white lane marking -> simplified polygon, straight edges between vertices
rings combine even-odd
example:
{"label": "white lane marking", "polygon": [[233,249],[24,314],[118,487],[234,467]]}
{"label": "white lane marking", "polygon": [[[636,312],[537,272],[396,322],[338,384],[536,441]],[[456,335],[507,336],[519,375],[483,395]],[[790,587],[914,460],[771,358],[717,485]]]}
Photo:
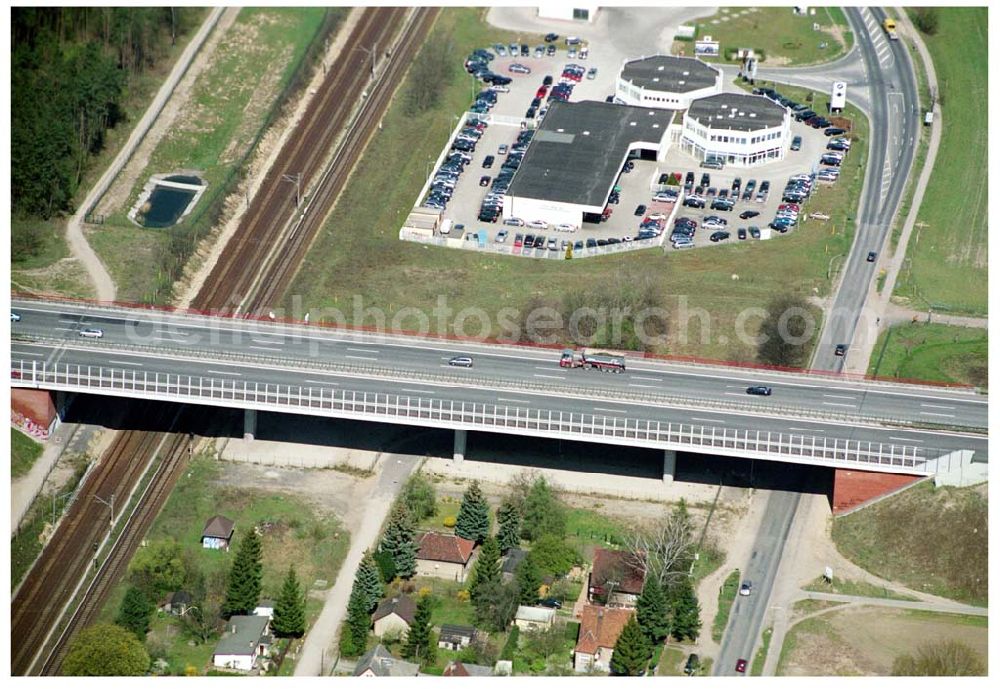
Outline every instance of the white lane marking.
{"label": "white lane marking", "polygon": [[842,399],[856,400],[856,397],[852,396],[838,395],[824,394],[823,397],[831,398]]}
{"label": "white lane marking", "polygon": [[532,400],[519,399],[513,398],[508,398],[498,397],[497,400],[499,402],[517,403],[526,404],[531,404]]}
{"label": "white lane marking", "polygon": [[563,380],[565,380],[565,376],[558,376],[539,374],[533,374],[534,377],[543,378]]}
{"label": "white lane marking", "polygon": [[130,366],[144,366],[144,364],[137,362],[126,361],[116,360],[108,360],[108,363],[118,364]]}
{"label": "white lane marking", "polygon": [[649,377],[637,376],[633,376],[635,375],[629,377],[634,380],[643,380],[657,382],[663,382],[663,379]]}
{"label": "white lane marking", "polygon": [[422,394],[436,394],[436,392],[434,391],[415,389],[401,388],[401,391]]}
{"label": "white lane marking", "polygon": [[259,345],[248,345],[248,348],[261,350],[272,351],[282,351],[281,348],[261,346]]}
{"label": "white lane marking", "polygon": [[955,414],[949,414],[929,412],[921,412],[921,415],[937,416],[940,417],[955,418]]}
{"label": "white lane marking", "polygon": [[817,433],[824,433],[827,431],[820,429],[812,429],[793,427],[789,427],[789,430],[794,431],[804,432]]}
{"label": "white lane marking", "polygon": [[341,384],[336,382],[331,381],[319,380],[308,379],[304,379],[304,382],[309,383],[313,383],[325,385],[339,386]]}
{"label": "white lane marking", "polygon": [[639,388],[654,389],[658,386],[647,385],[641,384],[631,384],[631,383],[627,386],[633,388]]}
{"label": "white lane marking", "polygon": [[889,440],[895,440],[910,443],[922,443],[925,441],[916,439],[891,436],[889,436]]}
{"label": "white lane marking", "polygon": [[594,407],[594,411],[599,411],[613,413],[621,413],[625,410],[618,410],[606,408],[598,407]]}
{"label": "white lane marking", "polygon": [[219,370],[206,369],[206,373],[211,373],[225,375],[229,375],[242,376],[243,374],[236,372],[219,371]]}
{"label": "white lane marking", "polygon": [[376,357],[371,357],[352,355],[345,355],[345,359],[363,360],[368,361],[376,361],[379,359]]}
{"label": "white lane marking", "polygon": [[727,392],[726,395],[732,396],[736,396],[744,398],[747,396],[745,392],[743,393],[737,393]]}
{"label": "white lane marking", "polygon": [[857,405],[840,403],[826,402],[821,403],[827,406],[833,406],[844,407],[854,409]]}
{"label": "white lane marking", "polygon": [[691,420],[695,421],[699,421],[711,423],[721,423],[725,425],[726,421],[719,419],[709,419],[697,417],[691,417]]}
{"label": "white lane marking", "polygon": [[546,370],[550,371],[555,367],[551,366],[535,366],[535,369],[540,370]]}
{"label": "white lane marking", "polygon": [[940,405],[921,403],[921,407],[941,409],[948,409],[953,410],[957,407],[945,405]]}
{"label": "white lane marking", "polygon": [[352,351],[366,353],[379,353],[379,350],[373,349],[357,348],[347,347],[346,350],[348,351]]}

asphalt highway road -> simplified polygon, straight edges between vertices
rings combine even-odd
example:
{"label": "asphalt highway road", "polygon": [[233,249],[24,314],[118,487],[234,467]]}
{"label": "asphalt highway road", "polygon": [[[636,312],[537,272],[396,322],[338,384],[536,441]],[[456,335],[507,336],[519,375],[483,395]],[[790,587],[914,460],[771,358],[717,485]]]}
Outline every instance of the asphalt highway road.
{"label": "asphalt highway road", "polygon": [[[21,320],[13,325],[12,358],[153,371],[250,382],[323,387],[525,407],[732,428],[741,428],[913,446],[925,449],[974,449],[981,458],[986,452],[986,436],[912,428],[880,428],[876,424],[844,423],[843,414],[900,418],[917,423],[940,423],[986,427],[987,397],[968,392],[918,386],[859,383],[814,376],[750,372],[737,369],[677,366],[649,360],[630,361],[624,375],[558,367],[559,351],[374,335],[231,319],[208,320],[198,317],[139,310],[124,312],[71,304],[14,301]],[[663,394],[706,401],[702,408],[679,408],[641,398]],[[447,365],[449,357],[468,354],[475,362],[471,370]],[[771,385],[772,397],[747,396],[747,385]],[[82,327],[100,327],[105,335],[98,341],[79,336]],[[364,374],[368,367],[399,373],[395,380]],[[328,365],[350,365],[354,371],[323,370]],[[781,407],[786,410],[779,414],[768,408]]]}

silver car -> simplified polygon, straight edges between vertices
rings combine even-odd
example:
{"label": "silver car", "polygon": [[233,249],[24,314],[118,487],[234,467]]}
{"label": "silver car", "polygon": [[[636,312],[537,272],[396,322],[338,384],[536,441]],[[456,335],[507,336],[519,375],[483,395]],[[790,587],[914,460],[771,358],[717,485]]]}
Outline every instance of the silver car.
{"label": "silver car", "polygon": [[452,366],[471,368],[473,365],[473,361],[471,357],[463,356],[450,358],[447,365]]}

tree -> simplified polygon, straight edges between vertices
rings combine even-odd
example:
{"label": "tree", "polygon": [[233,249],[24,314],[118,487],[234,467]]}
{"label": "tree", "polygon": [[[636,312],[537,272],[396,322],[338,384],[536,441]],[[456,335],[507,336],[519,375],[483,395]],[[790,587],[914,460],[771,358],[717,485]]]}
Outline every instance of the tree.
{"label": "tree", "polygon": [[428,41],[413,64],[403,100],[404,108],[407,115],[413,117],[432,109],[440,100],[440,84],[447,82],[453,72],[456,58],[453,53],[453,42],[448,38],[443,40]]}
{"label": "tree", "polygon": [[542,575],[549,575],[556,577],[566,575],[573,566],[582,562],[582,557],[579,551],[563,539],[546,533],[537,539],[527,557],[535,563]]}
{"label": "tree", "polygon": [[526,557],[518,566],[515,573],[515,579],[519,593],[519,603],[526,605],[535,605],[538,600],[538,594],[542,581],[541,574],[537,566],[531,557]]}
{"label": "tree", "polygon": [[134,633],[140,641],[144,641],[149,628],[150,620],[154,607],[142,590],[134,586],[130,586],[126,592],[121,604],[118,615],[115,620],[115,624]]}
{"label": "tree", "polygon": [[654,644],[659,644],[670,634],[670,610],[666,596],[658,581],[655,577],[647,577],[641,594],[636,605],[637,621],[644,634]]}
{"label": "tree", "polygon": [[652,654],[652,650],[649,641],[642,631],[634,616],[628,620],[615,645],[610,663],[611,674],[622,676],[640,676],[644,674]]}
{"label": "tree", "polygon": [[490,523],[489,506],[479,486],[479,482],[474,480],[464,495],[456,520],[455,533],[460,537],[480,543],[486,538],[490,530]]}
{"label": "tree", "polygon": [[208,643],[217,632],[221,615],[221,602],[215,597],[202,599],[193,598],[193,605],[187,609],[181,617],[181,624],[185,631],[198,643]]}
{"label": "tree", "polygon": [[687,578],[689,569],[694,557],[695,545],[692,539],[692,526],[685,506],[679,506],[670,515],[646,529],[635,529],[627,537],[628,562],[634,567],[644,569],[647,577],[655,577],[664,591],[677,582]]}
{"label": "tree", "polygon": [[929,35],[936,35],[938,28],[938,15],[935,7],[919,7],[912,10],[914,23],[917,28],[923,33]]}
{"label": "tree", "polygon": [[129,572],[132,583],[143,591],[149,599],[157,600],[166,594],[180,588],[185,580],[186,572],[182,546],[171,538],[151,542],[138,550],[129,565]]}
{"label": "tree", "polygon": [[398,501],[394,506],[380,544],[381,549],[389,552],[392,556],[395,569],[395,574],[404,579],[410,579],[416,572],[416,554],[418,550],[415,540],[416,529],[410,511],[402,501]]}
{"label": "tree", "polygon": [[497,511],[498,531],[497,538],[501,551],[505,553],[520,544],[521,512],[510,498],[504,500]]}
{"label": "tree", "polygon": [[758,360],[762,363],[781,366],[798,367],[803,366],[810,351],[810,344],[815,333],[815,320],[811,314],[808,302],[801,295],[783,294],[772,298],[767,307],[767,315],[761,323],[759,331]]}
{"label": "tree", "polygon": [[674,638],[680,641],[688,639],[693,641],[697,639],[700,633],[701,622],[700,617],[700,607],[691,580],[685,577],[676,587],[676,592],[672,601],[671,608],[672,628],[671,632]]}
{"label": "tree", "polygon": [[356,657],[362,654],[366,649],[368,632],[371,625],[371,617],[367,607],[366,594],[360,587],[355,586],[352,590],[349,600],[346,620],[340,641],[340,649],[342,654],[349,657]]}
{"label": "tree", "polygon": [[365,593],[369,611],[373,611],[384,594],[384,587],[378,565],[372,553],[369,549],[364,555],[359,565],[355,578],[354,586],[360,586]]}
{"label": "tree", "polygon": [[260,597],[262,584],[262,554],[261,541],[254,528],[250,528],[241,541],[229,573],[225,600],[222,607],[223,616],[227,619],[233,615],[247,615],[257,606]]}
{"label": "tree", "polygon": [[478,592],[483,588],[493,584],[502,582],[502,576],[499,547],[495,538],[487,537],[480,549],[479,555],[473,567],[470,583],[468,588],[472,602],[476,603]]}
{"label": "tree", "polygon": [[434,641],[431,620],[433,597],[427,594],[418,600],[413,622],[410,626],[403,649],[403,654],[405,658],[418,661],[424,664],[432,664],[436,657],[436,645]]}
{"label": "tree", "polygon": [[480,587],[474,606],[476,624],[481,628],[495,632],[501,632],[507,629],[516,612],[519,602],[518,588],[515,583],[505,584],[501,581],[489,583]]}
{"label": "tree", "polygon": [[385,550],[379,550],[374,555],[374,559],[379,571],[380,576],[383,582],[390,582],[394,580],[396,576],[395,562],[391,553]]}
{"label": "tree", "polygon": [[143,675],[148,671],[150,664],[150,657],[143,645],[132,632],[117,625],[104,623],[89,627],[81,631],[72,641],[61,669],[62,675],[73,676],[136,676]]}
{"label": "tree", "polygon": [[985,676],[986,669],[979,655],[966,644],[952,640],[931,642],[921,645],[915,655],[904,654],[896,657],[892,670],[893,676]]}
{"label": "tree", "polygon": [[277,637],[298,638],[304,634],[305,626],[305,598],[298,581],[294,568],[290,566],[274,608],[272,628]]}
{"label": "tree", "polygon": [[559,538],[564,538],[566,534],[566,517],[565,508],[543,477],[537,477],[526,495],[524,502],[521,535],[526,540],[533,541],[545,534],[550,534]]}
{"label": "tree", "polygon": [[422,474],[414,472],[407,481],[402,490],[402,499],[411,513],[416,522],[434,516],[437,511],[435,486]]}

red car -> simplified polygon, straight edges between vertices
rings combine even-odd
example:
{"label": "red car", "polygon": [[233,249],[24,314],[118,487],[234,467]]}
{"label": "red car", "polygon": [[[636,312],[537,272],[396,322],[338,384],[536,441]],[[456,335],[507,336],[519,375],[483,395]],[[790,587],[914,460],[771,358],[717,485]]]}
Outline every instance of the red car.
{"label": "red car", "polygon": [[745,673],[747,665],[747,661],[744,659],[738,659],[735,668],[736,672],[743,674]]}
{"label": "red car", "polygon": [[537,90],[536,94],[536,98],[543,98],[547,95],[548,91],[548,87],[544,85]]}

